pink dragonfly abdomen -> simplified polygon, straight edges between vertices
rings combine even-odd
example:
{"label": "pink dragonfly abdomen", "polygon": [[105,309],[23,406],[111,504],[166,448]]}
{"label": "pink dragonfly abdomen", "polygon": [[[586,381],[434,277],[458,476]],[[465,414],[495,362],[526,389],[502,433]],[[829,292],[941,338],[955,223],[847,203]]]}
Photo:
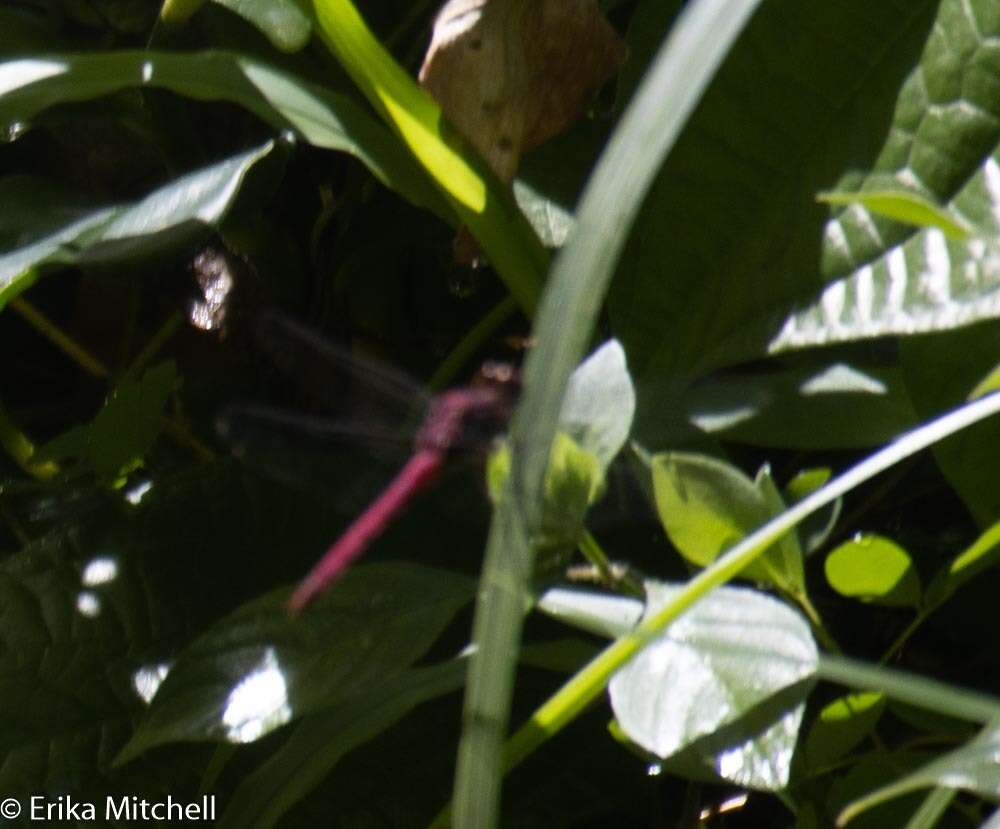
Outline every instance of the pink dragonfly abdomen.
{"label": "pink dragonfly abdomen", "polygon": [[299,612],[339,577],[358,558],[363,554],[371,542],[382,533],[415,495],[430,485],[439,474],[444,464],[445,455],[441,450],[423,449],[414,454],[377,499],[359,516],[327,551],[296,589],[289,600],[289,607],[292,612]]}

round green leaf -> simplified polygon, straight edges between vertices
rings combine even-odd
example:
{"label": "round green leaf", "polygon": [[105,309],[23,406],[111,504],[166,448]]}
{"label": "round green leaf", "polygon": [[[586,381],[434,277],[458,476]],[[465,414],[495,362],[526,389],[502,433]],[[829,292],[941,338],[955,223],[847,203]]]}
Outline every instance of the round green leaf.
{"label": "round green leaf", "polygon": [[832,551],[825,561],[825,571],[828,582],[838,593],[848,597],[890,606],[915,606],[919,603],[922,590],[919,577],[907,552],[889,539],[873,535],[857,537]]}

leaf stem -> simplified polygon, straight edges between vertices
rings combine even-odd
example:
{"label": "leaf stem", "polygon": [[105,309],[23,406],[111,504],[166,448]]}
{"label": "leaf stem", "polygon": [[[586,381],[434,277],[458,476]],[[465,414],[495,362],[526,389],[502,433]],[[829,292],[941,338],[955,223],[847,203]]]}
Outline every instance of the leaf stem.
{"label": "leaf stem", "polygon": [[103,363],[63,331],[22,296],[18,296],[10,300],[10,306],[22,317],[85,372],[98,379],[106,379],[110,372]]}

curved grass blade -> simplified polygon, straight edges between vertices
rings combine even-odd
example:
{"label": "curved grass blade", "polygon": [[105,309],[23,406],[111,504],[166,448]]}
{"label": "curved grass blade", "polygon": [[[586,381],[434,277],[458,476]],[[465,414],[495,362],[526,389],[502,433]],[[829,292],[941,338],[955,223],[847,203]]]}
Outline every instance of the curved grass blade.
{"label": "curved grass blade", "polygon": [[[496,825],[502,772],[500,754],[507,724],[528,580],[532,567],[531,530],[540,523],[544,474],[569,376],[585,350],[615,266],[632,223],[660,165],[729,48],[756,7],[756,0],[702,0],[689,6],[674,32],[658,53],[642,85],[610,141],[582,199],[578,225],[556,263],[537,315],[537,348],[528,357],[524,394],[511,432],[512,472],[492,522],[473,634],[476,648],[471,661],[456,779],[454,825],[479,829]],[[674,102],[665,113],[663,101]]]}

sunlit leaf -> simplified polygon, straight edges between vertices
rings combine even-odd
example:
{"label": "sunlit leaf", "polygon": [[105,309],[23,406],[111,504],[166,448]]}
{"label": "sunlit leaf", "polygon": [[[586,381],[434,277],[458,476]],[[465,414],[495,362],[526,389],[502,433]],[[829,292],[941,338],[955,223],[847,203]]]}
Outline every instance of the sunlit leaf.
{"label": "sunlit leaf", "polygon": [[916,606],[920,603],[922,589],[919,576],[908,553],[889,539],[875,535],[865,535],[844,543],[831,552],[825,560],[825,571],[828,583],[841,595],[888,606]]}
{"label": "sunlit leaf", "polygon": [[[707,759],[712,757],[715,771],[722,778],[742,786],[770,790],[782,789],[787,783],[808,684],[818,657],[807,623],[786,605],[756,591],[722,587],[701,601],[611,679],[609,690],[617,721],[632,740],[655,755],[666,759],[699,740],[704,740],[697,752]],[[648,583],[649,602],[646,613],[651,614],[672,598],[680,588]],[[718,741],[705,739],[717,734]]]}
{"label": "sunlit leaf", "polygon": [[[79,208],[58,227],[0,254],[0,306],[28,288],[38,279],[41,267],[79,263],[98,264],[150,256],[163,246],[174,246],[216,224],[224,217],[236,198],[244,179],[253,166],[271,154],[276,144],[270,142],[206,168],[180,177],[134,203],[101,207]],[[0,181],[0,193],[9,208],[16,205],[19,191],[32,183],[28,180],[16,178]]]}
{"label": "sunlit leaf", "polygon": [[560,429],[566,432],[584,449],[597,457],[604,471],[620,451],[629,435],[636,406],[635,392],[627,369],[624,350],[616,340],[610,340],[595,351],[572,373],[559,417]]}
{"label": "sunlit leaf", "polygon": [[0,62],[0,130],[23,129],[37,115],[55,104],[83,101],[133,87],[164,88],[197,100],[228,101],[242,106],[277,129],[293,128],[301,139],[316,146],[350,153],[366,164],[375,176],[410,200],[448,218],[454,215],[418,166],[390,132],[347,96],[321,87],[254,58],[231,52],[172,53],[148,51],[126,51],[93,55],[51,55]]}
{"label": "sunlit leaf", "polygon": [[901,222],[919,227],[940,229],[950,240],[966,241],[971,235],[970,228],[962,221],[952,216],[928,199],[913,192],[902,190],[851,192],[823,192],[816,197],[818,201],[837,206],[860,205],[873,213]]}
{"label": "sunlit leaf", "polygon": [[[707,566],[726,550],[780,511],[779,505],[766,497],[758,486],[734,466],[709,456],[678,452],[668,452],[653,456],[651,467],[657,512],[671,541],[686,559],[700,566]],[[802,585],[801,554],[797,539],[787,542],[783,539],[742,573],[745,577],[763,581],[794,591]]]}
{"label": "sunlit leaf", "polygon": [[307,0],[227,0],[213,0],[246,20],[260,30],[270,41],[274,47],[284,52],[295,52],[305,47],[312,33],[311,18],[307,10]]}
{"label": "sunlit leaf", "polygon": [[805,759],[812,768],[819,769],[838,760],[858,745],[873,731],[885,708],[885,699],[882,694],[870,692],[843,695],[824,706],[809,731],[805,743]]}
{"label": "sunlit leaf", "polygon": [[935,607],[944,602],[963,586],[980,574],[1000,563],[1000,523],[996,523],[984,532],[977,540],[953,560],[949,566],[936,574],[928,586],[925,597],[925,602],[929,609]]}
{"label": "sunlit leaf", "polygon": [[933,787],[942,787],[973,792],[983,797],[993,800],[1000,799],[1000,765],[995,761],[1000,748],[1000,729],[994,723],[970,742],[894,782],[868,794],[849,805],[840,815],[839,822],[845,822],[869,808],[917,789]]}
{"label": "sunlit leaf", "polygon": [[107,402],[89,425],[79,427],[47,444],[39,453],[40,458],[63,460],[71,456],[81,461],[102,480],[112,482],[138,468],[160,431],[161,420],[167,399],[176,388],[177,378],[175,365],[169,362],[150,368],[139,381],[126,381],[116,388]]}
{"label": "sunlit leaf", "polygon": [[391,726],[418,705],[430,699],[460,689],[468,667],[461,661],[427,667],[409,668],[394,674],[360,694],[341,699],[327,711],[306,717],[297,725],[287,741],[264,763],[242,781],[218,825],[224,827],[271,826],[295,804],[315,788],[348,752]]}
{"label": "sunlit leaf", "polygon": [[180,655],[154,698],[145,719],[117,759],[122,764],[157,745],[184,740],[217,740],[240,744],[251,742],[297,718],[369,691],[407,668],[428,649],[456,612],[472,597],[472,585],[465,577],[409,565],[371,565],[352,569],[307,612],[295,618],[286,610],[287,590],[281,590],[248,603],[204,633]]}

